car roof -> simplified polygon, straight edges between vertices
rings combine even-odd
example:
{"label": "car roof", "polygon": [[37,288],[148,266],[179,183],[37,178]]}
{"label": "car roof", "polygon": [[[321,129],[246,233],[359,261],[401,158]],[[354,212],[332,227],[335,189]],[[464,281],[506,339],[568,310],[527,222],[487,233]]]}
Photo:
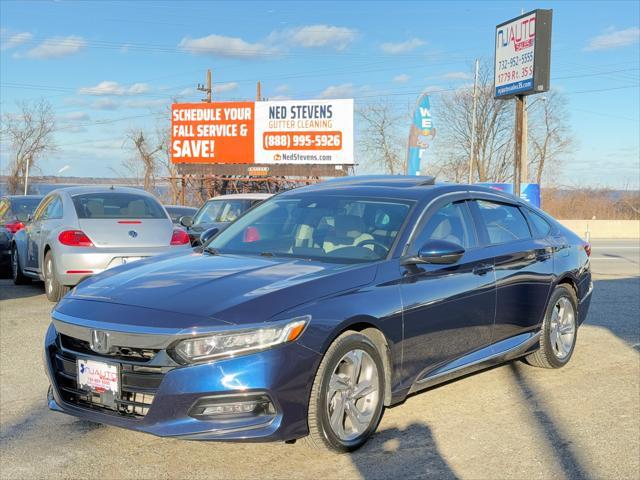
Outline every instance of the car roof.
{"label": "car roof", "polygon": [[72,186],[62,187],[49,193],[57,193],[64,192],[71,196],[84,194],[114,192],[138,194],[146,196],[154,196],[140,188],[131,187],[117,186],[91,185],[83,185],[79,186]]}
{"label": "car roof", "polygon": [[197,210],[197,209],[198,208],[189,206],[183,205],[162,205],[166,208],[184,209]]}
{"label": "car roof", "polygon": [[2,198],[5,198],[9,200],[30,199],[35,199],[33,200],[41,199],[45,196],[41,195],[36,195],[30,194],[32,195],[3,195]]}
{"label": "car roof", "polygon": [[209,200],[232,199],[240,199],[257,200],[261,200],[269,198],[274,195],[270,193],[240,193],[238,194],[234,194],[222,195],[210,198]]}
{"label": "car roof", "polygon": [[444,193],[459,192],[474,192],[485,193],[511,202],[524,203],[519,198],[486,186],[461,184],[442,182],[436,182],[434,177],[428,176],[382,175],[355,176],[341,177],[287,191],[279,194],[285,196],[296,196],[300,194],[314,193],[331,194],[331,193],[367,197],[390,198],[412,200],[421,200],[429,198],[434,198]]}

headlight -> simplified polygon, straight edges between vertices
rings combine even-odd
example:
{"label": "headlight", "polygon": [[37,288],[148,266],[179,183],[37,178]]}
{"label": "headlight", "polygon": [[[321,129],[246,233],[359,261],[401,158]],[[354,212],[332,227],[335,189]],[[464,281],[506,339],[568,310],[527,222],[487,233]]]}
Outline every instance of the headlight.
{"label": "headlight", "polygon": [[296,340],[301,334],[311,318],[310,316],[302,316],[287,322],[277,323],[260,328],[245,329],[232,332],[223,332],[211,335],[182,340],[175,346],[175,351],[180,358],[189,363],[203,361],[223,357],[228,357],[240,355],[266,349],[284,343]]}

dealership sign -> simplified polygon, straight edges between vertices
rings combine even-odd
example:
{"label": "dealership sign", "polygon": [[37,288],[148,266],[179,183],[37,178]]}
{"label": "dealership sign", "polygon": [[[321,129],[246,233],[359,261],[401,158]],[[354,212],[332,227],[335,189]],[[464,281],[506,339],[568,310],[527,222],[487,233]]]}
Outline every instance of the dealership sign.
{"label": "dealership sign", "polygon": [[173,163],[236,164],[353,164],[353,100],[335,100],[189,103],[172,105],[172,119],[171,158]]}
{"label": "dealership sign", "polygon": [[495,69],[494,73],[495,93],[495,98],[507,98],[516,95],[525,95],[539,93],[549,90],[552,10],[546,10],[538,9],[508,21],[497,26],[495,34]]}

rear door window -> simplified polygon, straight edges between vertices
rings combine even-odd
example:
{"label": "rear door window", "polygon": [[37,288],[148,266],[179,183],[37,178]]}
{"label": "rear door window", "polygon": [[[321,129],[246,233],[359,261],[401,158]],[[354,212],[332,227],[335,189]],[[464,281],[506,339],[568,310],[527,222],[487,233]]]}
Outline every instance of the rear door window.
{"label": "rear door window", "polygon": [[161,205],[153,199],[146,196],[128,193],[114,192],[106,192],[102,193],[96,193],[76,195],[72,197],[74,205],[78,218],[83,219],[167,219],[167,215]]}
{"label": "rear door window", "polygon": [[477,205],[482,223],[486,230],[489,242],[492,244],[499,244],[506,243],[518,240],[531,238],[531,233],[527,222],[523,214],[518,207],[508,204],[476,199],[475,204]]}

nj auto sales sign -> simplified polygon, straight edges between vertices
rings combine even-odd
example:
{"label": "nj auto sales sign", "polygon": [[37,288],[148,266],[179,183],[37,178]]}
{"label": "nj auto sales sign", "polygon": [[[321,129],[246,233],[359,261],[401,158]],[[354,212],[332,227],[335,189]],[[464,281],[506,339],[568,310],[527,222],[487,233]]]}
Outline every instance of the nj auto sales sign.
{"label": "nj auto sales sign", "polygon": [[190,103],[172,105],[172,124],[171,157],[173,163],[237,164],[353,164],[353,99],[336,100]]}

